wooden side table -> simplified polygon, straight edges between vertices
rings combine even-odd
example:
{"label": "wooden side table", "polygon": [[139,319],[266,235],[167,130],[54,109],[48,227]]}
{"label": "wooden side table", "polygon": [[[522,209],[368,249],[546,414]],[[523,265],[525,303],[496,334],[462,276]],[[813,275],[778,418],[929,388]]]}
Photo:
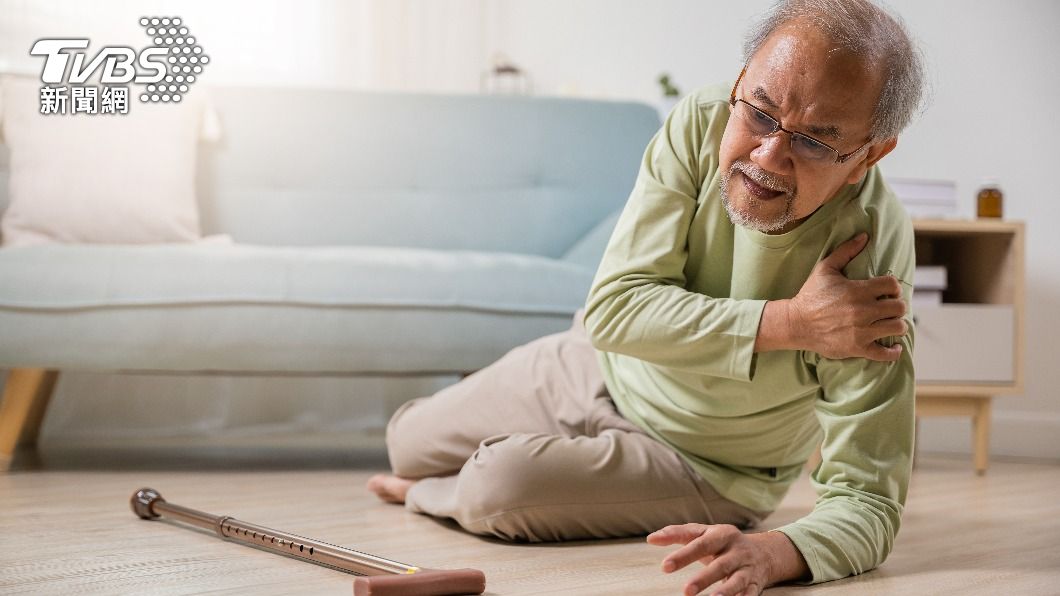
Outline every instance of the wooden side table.
{"label": "wooden side table", "polygon": [[[994,396],[1023,393],[1024,387],[1023,355],[1025,316],[1025,227],[1022,222],[980,219],[964,221],[942,220],[914,220],[918,265],[942,265],[947,268],[948,286],[943,295],[943,304],[929,308],[913,305],[914,320],[920,308],[922,320],[916,322],[917,336],[913,351],[917,368],[916,409],[918,419],[933,416],[967,416],[972,419],[973,461],[978,474],[983,475],[988,468],[991,407]],[[968,328],[931,327],[937,321],[962,321],[948,316],[964,308]],[[1000,326],[975,317],[977,313],[1001,322]]]}

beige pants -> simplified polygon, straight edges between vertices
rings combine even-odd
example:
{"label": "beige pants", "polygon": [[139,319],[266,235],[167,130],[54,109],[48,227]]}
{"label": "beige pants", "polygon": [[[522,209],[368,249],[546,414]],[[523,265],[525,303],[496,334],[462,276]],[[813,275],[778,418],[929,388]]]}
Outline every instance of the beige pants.
{"label": "beige pants", "polygon": [[413,511],[454,519],[468,531],[515,541],[544,541],[643,535],[670,524],[694,522],[752,527],[769,513],[756,512],[722,497],[672,450],[649,436],[615,411],[578,311],[568,331],[547,336],[513,349],[495,363],[434,394],[405,403],[389,422],[386,438],[393,472],[402,477],[423,478],[408,491],[406,506]]}

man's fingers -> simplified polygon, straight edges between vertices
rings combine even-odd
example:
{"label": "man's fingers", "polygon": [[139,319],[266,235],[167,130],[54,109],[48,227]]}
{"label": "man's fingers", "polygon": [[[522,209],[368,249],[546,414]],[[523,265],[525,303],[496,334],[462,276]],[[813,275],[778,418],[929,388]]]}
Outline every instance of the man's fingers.
{"label": "man's fingers", "polygon": [[677,549],[663,560],[663,573],[668,574],[684,568],[690,564],[712,555],[711,550],[715,550],[710,543],[701,537],[696,539]]}
{"label": "man's fingers", "polygon": [[669,573],[675,570],[680,569],[697,560],[705,564],[710,563],[713,559],[732,545],[733,541],[742,538],[743,534],[735,526],[723,524],[719,525],[707,526],[707,531],[672,553],[663,560],[662,569],[664,573]]}
{"label": "man's fingers", "polygon": [[900,281],[894,275],[883,275],[866,280],[866,285],[876,299],[882,296],[890,297],[902,295],[902,289]]}
{"label": "man's fingers", "polygon": [[905,335],[908,331],[908,325],[903,318],[889,318],[879,320],[872,323],[871,328],[875,336],[873,339],[880,339],[884,337]]}
{"label": "man's fingers", "polygon": [[[740,567],[735,574],[730,575],[717,588],[710,591],[710,594],[724,594],[724,596],[739,596],[743,594],[750,594],[757,596],[762,593],[762,587],[753,581],[752,574],[749,567]],[[703,585],[703,588],[707,588],[711,584],[701,582],[697,576],[694,580],[696,586]]]}
{"label": "man's fingers", "polygon": [[903,349],[902,344],[897,343],[889,347],[882,346],[874,342],[867,348],[866,358],[877,361],[888,362],[898,360],[901,356]]}
{"label": "man's fingers", "polygon": [[835,250],[822,260],[828,267],[840,271],[855,257],[863,250],[867,243],[868,234],[863,232],[862,233],[847,241],[839,245]]}
{"label": "man's fingers", "polygon": [[687,544],[673,552],[664,559],[662,563],[662,572],[669,573],[681,569],[694,562],[715,554],[719,549],[715,541],[708,539],[705,535],[691,541]]}
{"label": "man's fingers", "polygon": [[720,594],[726,596],[741,596],[745,594],[749,594],[753,596],[758,596],[761,592],[763,588],[754,582],[750,569],[745,567],[732,574],[720,585],[711,592],[713,594]]}
{"label": "man's fingers", "polygon": [[902,299],[888,298],[889,299],[878,300],[875,305],[875,313],[878,320],[897,318],[904,317],[908,310],[906,303]]}
{"label": "man's fingers", "polygon": [[709,526],[702,524],[694,523],[667,526],[647,536],[647,543],[658,546],[665,546],[675,544],[686,544],[692,540],[702,535]]}
{"label": "man's fingers", "polygon": [[716,558],[703,569],[696,573],[686,586],[685,595],[694,595],[717,582],[727,580],[720,586],[712,590],[711,594],[719,593],[729,595],[739,594],[748,583],[751,578],[751,568],[742,561],[731,555]]}

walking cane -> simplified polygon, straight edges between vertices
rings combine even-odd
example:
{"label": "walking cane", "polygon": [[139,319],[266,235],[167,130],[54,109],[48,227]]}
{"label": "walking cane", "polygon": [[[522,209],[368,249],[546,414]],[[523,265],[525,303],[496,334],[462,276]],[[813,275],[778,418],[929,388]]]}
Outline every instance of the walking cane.
{"label": "walking cane", "polygon": [[462,594],[481,594],[485,589],[485,577],[482,571],[471,569],[439,570],[416,567],[384,558],[238,520],[228,516],[218,516],[166,502],[154,489],[144,488],[135,492],[130,499],[132,510],[142,519],[152,519],[164,516],[194,526],[215,532],[222,538],[346,572],[367,576],[354,579],[353,591],[355,596],[438,596]]}

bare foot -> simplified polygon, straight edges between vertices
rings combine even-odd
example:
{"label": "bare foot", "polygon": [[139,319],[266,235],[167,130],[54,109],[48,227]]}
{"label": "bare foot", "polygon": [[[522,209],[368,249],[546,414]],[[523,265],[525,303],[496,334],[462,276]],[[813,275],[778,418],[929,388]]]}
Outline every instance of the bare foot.
{"label": "bare foot", "polygon": [[407,479],[388,474],[376,474],[369,479],[366,486],[369,490],[375,493],[381,500],[392,503],[404,504],[407,492],[418,480]]}

